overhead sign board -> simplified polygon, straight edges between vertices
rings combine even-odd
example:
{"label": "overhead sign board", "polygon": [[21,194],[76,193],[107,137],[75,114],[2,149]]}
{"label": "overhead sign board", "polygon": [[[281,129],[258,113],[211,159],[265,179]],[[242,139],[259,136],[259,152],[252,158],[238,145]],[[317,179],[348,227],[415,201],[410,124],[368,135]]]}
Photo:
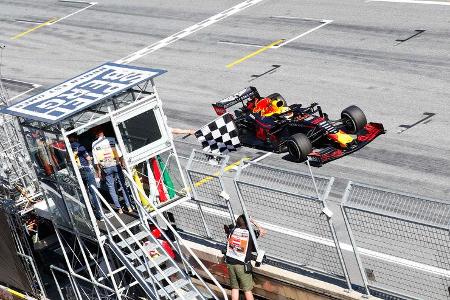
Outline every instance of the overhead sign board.
{"label": "overhead sign board", "polygon": [[43,92],[3,109],[2,113],[10,114],[48,123],[55,123],[81,111],[103,100],[140,83],[167,72],[164,70],[147,68],[143,68],[113,63],[107,63],[100,66],[53,87]]}

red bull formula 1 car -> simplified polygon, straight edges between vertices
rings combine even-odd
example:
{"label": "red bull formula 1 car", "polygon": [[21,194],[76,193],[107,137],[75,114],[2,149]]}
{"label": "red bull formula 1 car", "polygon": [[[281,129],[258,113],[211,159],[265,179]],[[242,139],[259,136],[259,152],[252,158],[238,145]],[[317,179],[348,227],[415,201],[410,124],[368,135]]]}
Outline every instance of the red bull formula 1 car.
{"label": "red bull formula 1 car", "polygon": [[291,160],[298,162],[305,161],[308,157],[312,165],[318,166],[344,156],[360,149],[385,132],[382,123],[368,123],[364,112],[358,107],[354,105],[345,108],[341,113],[341,118],[336,120],[330,120],[327,114],[322,112],[321,108],[316,102],[304,108],[301,104],[294,104],[288,105],[282,96],[278,92],[265,97],[261,97],[255,87],[249,87],[212,105],[219,116],[226,113],[228,108],[239,105],[234,111],[234,121],[238,131],[240,141],[242,145],[276,153],[289,152]]}

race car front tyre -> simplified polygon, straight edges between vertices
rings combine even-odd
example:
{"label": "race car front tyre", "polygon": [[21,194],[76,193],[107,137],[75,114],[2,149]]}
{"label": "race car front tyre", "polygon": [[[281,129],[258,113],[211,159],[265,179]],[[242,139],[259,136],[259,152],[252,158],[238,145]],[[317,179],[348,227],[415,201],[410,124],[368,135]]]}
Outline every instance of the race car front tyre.
{"label": "race car front tyre", "polygon": [[312,145],[308,137],[305,135],[301,133],[296,133],[287,139],[286,143],[288,150],[289,153],[292,159],[297,162],[301,162],[306,160],[307,159],[307,155],[312,151]]}
{"label": "race car front tyre", "polygon": [[354,105],[348,107],[341,112],[341,118],[346,129],[347,129],[347,133],[354,134],[356,133],[365,127],[367,123],[367,120],[365,115],[363,111],[358,107]]}

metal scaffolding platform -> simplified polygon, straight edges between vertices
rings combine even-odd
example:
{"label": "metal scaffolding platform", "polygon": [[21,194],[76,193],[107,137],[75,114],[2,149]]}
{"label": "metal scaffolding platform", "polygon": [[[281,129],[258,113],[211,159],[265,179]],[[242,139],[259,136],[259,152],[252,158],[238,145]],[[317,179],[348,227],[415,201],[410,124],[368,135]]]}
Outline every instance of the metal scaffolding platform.
{"label": "metal scaffolding platform", "polygon": [[[33,214],[51,221],[65,262],[64,267],[52,265],[51,272],[61,299],[136,299],[140,297],[148,299],[219,299],[202,277],[207,277],[221,292],[221,299],[227,298],[224,290],[203,264],[189,248],[171,225],[171,215],[167,210],[190,199],[189,189],[182,173],[171,135],[153,79],[166,71],[161,70],[106,63],[34,96],[9,106],[2,111],[10,115],[1,116],[0,130],[4,131],[4,139],[0,140],[0,158],[2,162],[2,198],[13,200],[22,213],[33,210]],[[120,188],[124,196],[129,192],[131,205],[136,210],[125,213],[111,206],[108,195],[102,187],[86,182],[69,139],[73,136],[92,143],[91,130],[100,127],[109,135],[114,137],[123,156],[121,161],[125,183],[121,183]],[[99,212],[94,205],[95,197],[100,201]]]}

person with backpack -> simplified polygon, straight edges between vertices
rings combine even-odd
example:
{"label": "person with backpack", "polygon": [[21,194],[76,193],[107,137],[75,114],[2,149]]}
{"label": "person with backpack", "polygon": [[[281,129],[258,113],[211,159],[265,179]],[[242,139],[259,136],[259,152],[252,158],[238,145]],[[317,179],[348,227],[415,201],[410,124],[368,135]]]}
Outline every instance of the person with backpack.
{"label": "person with backpack", "polygon": [[[245,215],[240,215],[236,220],[235,226],[223,226],[228,237],[225,258],[229,275],[230,281],[232,300],[239,300],[239,289],[243,290],[246,300],[252,300],[254,299],[252,291],[253,287],[253,281],[251,259],[251,254],[255,248],[246,220]],[[255,237],[264,236],[267,232],[252,219],[250,221],[256,228],[255,233]]]}

